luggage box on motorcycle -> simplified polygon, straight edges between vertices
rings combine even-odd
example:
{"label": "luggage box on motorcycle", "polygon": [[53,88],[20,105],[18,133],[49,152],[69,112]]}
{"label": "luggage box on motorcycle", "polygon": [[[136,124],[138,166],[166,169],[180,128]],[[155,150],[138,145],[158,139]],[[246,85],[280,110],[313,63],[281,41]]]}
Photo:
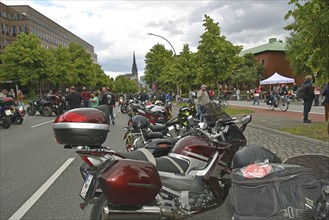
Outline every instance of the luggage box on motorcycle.
{"label": "luggage box on motorcycle", "polygon": [[13,98],[9,97],[3,97],[5,98],[0,98],[0,104],[1,108],[3,106],[10,106],[15,104]]}
{"label": "luggage box on motorcycle", "polygon": [[162,186],[159,174],[153,164],[149,162],[133,160],[124,159],[122,160],[117,160],[102,173],[98,179],[100,186],[106,197],[109,202],[114,205],[135,206],[148,204],[152,202],[157,194],[159,193]]}
{"label": "luggage box on motorcycle", "polygon": [[66,112],[60,116],[56,118],[53,125],[53,129],[55,137],[58,143],[66,145],[83,146],[99,146],[104,143],[107,137],[109,130],[109,126],[107,122],[107,118],[103,112],[97,109],[87,108],[78,108]]}

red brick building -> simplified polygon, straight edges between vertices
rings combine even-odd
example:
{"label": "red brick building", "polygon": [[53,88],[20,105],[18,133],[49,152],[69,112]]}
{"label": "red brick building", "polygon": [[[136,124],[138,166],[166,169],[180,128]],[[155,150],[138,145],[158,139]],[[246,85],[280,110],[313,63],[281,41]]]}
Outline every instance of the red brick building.
{"label": "red brick building", "polygon": [[287,60],[285,52],[286,44],[279,40],[275,38],[271,38],[267,44],[261,45],[250,49],[244,50],[240,53],[240,56],[250,53],[255,56],[258,63],[262,63],[265,67],[264,74],[261,80],[265,79],[271,76],[276,72],[283,76],[295,79],[295,83],[298,85],[302,84],[304,80],[304,76],[297,76],[293,75],[293,71],[288,60]]}

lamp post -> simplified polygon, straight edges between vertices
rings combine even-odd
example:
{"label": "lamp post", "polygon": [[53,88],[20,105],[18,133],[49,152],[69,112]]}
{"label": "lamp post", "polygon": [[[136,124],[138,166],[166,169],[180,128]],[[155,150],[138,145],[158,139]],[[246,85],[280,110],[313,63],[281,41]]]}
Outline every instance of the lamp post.
{"label": "lamp post", "polygon": [[[176,52],[173,46],[170,42],[170,41],[165,38],[165,37],[155,34],[151,33],[146,33],[149,35],[159,37],[163,39],[167,42],[168,42],[172,49],[174,53],[175,59],[177,56]],[[179,94],[180,96],[180,89],[179,87],[181,86],[177,85],[177,91],[176,98]],[[177,97],[176,100],[178,100]]]}
{"label": "lamp post", "polygon": [[148,33],[148,35],[150,35],[162,38],[163,39],[168,42],[171,47],[172,47],[175,57],[177,56],[176,53],[176,52],[172,44],[165,38],[159,35],[154,34],[152,33]]}

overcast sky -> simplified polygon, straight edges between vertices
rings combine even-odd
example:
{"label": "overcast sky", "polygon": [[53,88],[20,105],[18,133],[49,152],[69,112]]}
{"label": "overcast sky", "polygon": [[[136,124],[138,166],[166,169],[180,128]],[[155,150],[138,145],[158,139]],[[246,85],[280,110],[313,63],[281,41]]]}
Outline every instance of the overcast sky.
{"label": "overcast sky", "polygon": [[245,50],[252,47],[267,43],[269,38],[277,38],[284,41],[290,34],[282,28],[288,23],[284,19],[286,12],[293,7],[288,5],[289,0],[236,0],[226,1],[222,0],[212,1],[195,0],[175,1],[138,1],[132,0],[128,1],[96,0],[77,0],[73,1],[65,0],[0,0],[7,5],[28,5],[57,23],[94,46],[94,50],[98,57],[98,62],[106,73],[113,77],[120,74],[131,73],[133,52],[135,52],[139,75],[143,75],[145,64],[144,59],[147,52],[157,43],[163,44],[168,49],[172,48],[163,38],[147,35],[147,33],[153,33],[162,36],[171,42],[178,55],[184,44],[189,44],[191,50],[195,53],[201,34],[205,31],[202,25],[205,13],[221,26],[221,34],[235,45],[242,45]]}

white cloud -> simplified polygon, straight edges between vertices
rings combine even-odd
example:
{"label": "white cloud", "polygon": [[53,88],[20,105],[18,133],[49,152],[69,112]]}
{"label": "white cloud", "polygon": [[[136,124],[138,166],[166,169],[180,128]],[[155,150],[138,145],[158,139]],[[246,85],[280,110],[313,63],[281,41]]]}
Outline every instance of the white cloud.
{"label": "white cloud", "polygon": [[133,52],[135,52],[139,74],[143,74],[145,65],[144,61],[145,55],[156,43],[163,44],[167,49],[171,49],[170,45],[164,40],[158,37],[146,35],[152,33],[163,36],[171,42],[177,53],[181,51],[184,44],[189,44],[192,51],[196,51],[200,35],[204,32],[203,21],[205,14],[209,15],[214,21],[219,23],[223,35],[234,44],[243,45],[245,49],[268,42],[269,38],[275,37],[285,40],[289,33],[282,29],[286,24],[283,17],[292,6],[288,6],[288,0],[266,0],[196,1],[124,1],[86,0],[75,1],[63,0],[51,0],[47,1],[41,0],[28,1],[2,0],[5,5],[28,5],[94,46],[95,52],[98,56],[98,60],[106,73],[112,76],[131,72]]}

